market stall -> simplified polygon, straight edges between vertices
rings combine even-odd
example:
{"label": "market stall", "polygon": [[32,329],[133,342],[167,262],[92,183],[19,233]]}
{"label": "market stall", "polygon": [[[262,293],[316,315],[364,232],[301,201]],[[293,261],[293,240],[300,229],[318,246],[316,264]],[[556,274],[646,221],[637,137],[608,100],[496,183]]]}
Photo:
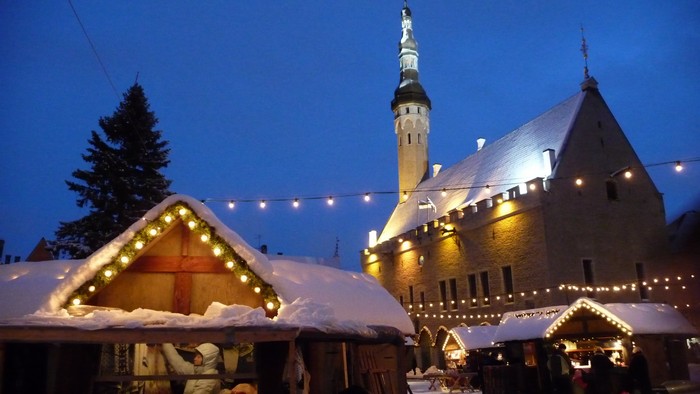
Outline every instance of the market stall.
{"label": "market stall", "polygon": [[[0,392],[122,392],[127,391],[168,393],[178,381],[213,380],[224,388],[247,383],[263,393],[283,392],[295,387],[306,392],[337,392],[354,384],[375,392],[406,393],[404,337],[414,334],[412,323],[399,303],[370,275],[284,260],[271,261],[241,239],[200,202],[188,196],[176,195],[168,197],[122,234],[86,259],[14,263],[0,267],[0,315]],[[171,345],[185,362],[205,342],[217,357],[214,369],[205,375],[177,372],[163,350]]]}

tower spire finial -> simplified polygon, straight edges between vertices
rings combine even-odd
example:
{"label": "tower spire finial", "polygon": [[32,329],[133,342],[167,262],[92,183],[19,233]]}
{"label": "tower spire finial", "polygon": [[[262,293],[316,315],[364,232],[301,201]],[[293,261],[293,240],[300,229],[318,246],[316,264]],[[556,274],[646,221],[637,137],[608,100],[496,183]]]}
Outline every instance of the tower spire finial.
{"label": "tower spire finial", "polygon": [[583,24],[582,26],[582,23],[580,28],[581,32],[582,44],[580,49],[583,55],[584,61],[584,79],[589,79],[590,77],[588,67],[588,47],[586,41],[586,37],[585,39]]}

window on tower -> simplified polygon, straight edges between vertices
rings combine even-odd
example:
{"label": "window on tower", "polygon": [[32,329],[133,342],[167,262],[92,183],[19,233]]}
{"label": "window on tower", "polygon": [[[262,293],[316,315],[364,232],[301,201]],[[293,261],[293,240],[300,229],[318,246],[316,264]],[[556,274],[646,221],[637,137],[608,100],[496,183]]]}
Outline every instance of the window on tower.
{"label": "window on tower", "polygon": [[409,146],[411,143],[411,135],[409,132],[407,135],[407,140]]}
{"label": "window on tower", "polygon": [[421,134],[419,133],[417,136],[418,140],[418,144],[422,144],[421,138]]}

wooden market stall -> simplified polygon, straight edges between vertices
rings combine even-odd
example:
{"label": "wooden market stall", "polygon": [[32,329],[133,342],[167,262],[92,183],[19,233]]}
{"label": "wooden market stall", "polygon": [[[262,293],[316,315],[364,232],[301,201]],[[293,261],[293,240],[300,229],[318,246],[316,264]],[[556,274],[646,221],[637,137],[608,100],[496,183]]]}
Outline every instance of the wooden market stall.
{"label": "wooden market stall", "polygon": [[652,383],[655,387],[665,381],[688,379],[688,366],[684,339],[697,335],[697,330],[675,309],[665,304],[645,303],[625,303],[602,304],[587,298],[581,298],[568,306],[558,306],[505,313],[494,336],[494,342],[504,343],[507,366],[491,368],[485,372],[485,382],[484,393],[519,391],[529,393],[550,392],[550,381],[547,366],[548,355],[554,344],[564,343],[575,367],[585,370],[595,347],[602,347],[616,367],[613,372],[616,385],[620,386],[626,372],[626,366],[633,346],[641,346],[647,356]]}
{"label": "wooden market stall", "polygon": [[194,345],[210,342],[219,348],[218,373],[204,376],[227,388],[246,383],[261,393],[300,392],[320,393],[337,392],[354,384],[375,392],[406,393],[405,336],[413,334],[413,327],[403,308],[371,276],[322,266],[280,260],[272,261],[244,242],[200,202],[188,196],[176,195],[168,197],[122,234],[86,259],[19,263],[0,266],[0,297],[9,302],[0,303],[0,392],[40,392],[49,393],[172,392],[185,380],[203,377],[175,374],[161,352],[164,343],[173,343],[184,359],[192,358]]}

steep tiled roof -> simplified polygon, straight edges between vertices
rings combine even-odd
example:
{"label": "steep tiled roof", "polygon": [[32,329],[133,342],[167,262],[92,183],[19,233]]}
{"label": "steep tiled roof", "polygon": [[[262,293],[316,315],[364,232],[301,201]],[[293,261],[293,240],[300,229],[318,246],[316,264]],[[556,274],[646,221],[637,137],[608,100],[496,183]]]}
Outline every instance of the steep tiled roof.
{"label": "steep tiled roof", "polygon": [[[553,149],[558,155],[562,150],[587,91],[582,91],[567,99],[536,118],[492,143],[435,176],[420,183],[406,201],[398,204],[378,239],[379,243],[383,242],[433,220],[440,218],[453,210],[499,194],[517,185],[538,177],[548,176],[544,166],[543,151]],[[419,203],[429,199],[434,203],[436,209],[418,209]],[[442,197],[443,189],[446,195]]]}

